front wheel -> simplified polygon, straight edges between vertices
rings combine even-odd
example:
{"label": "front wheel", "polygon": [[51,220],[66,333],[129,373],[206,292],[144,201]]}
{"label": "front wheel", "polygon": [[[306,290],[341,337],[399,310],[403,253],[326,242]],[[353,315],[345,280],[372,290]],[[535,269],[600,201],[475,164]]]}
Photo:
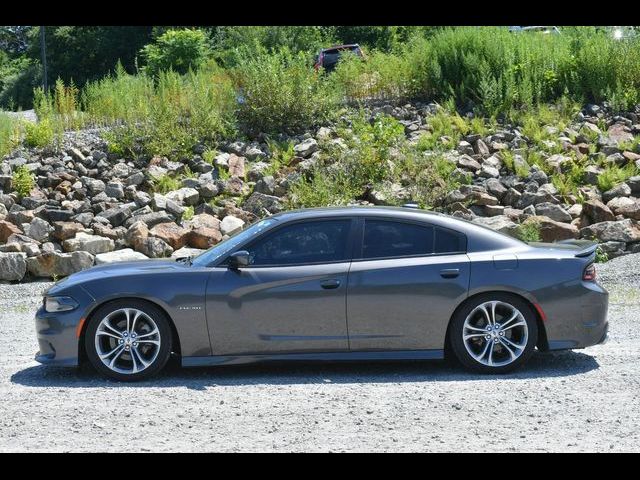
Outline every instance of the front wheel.
{"label": "front wheel", "polygon": [[116,380],[131,381],[146,379],[159,372],[167,362],[170,356],[172,339],[171,330],[165,314],[158,308],[145,302],[130,300],[120,300],[100,307],[92,316],[89,322],[85,336],[85,348],[91,364],[101,373]]}
{"label": "front wheel", "polygon": [[457,311],[452,320],[450,332],[450,345],[456,357],[465,368],[485,373],[505,373],[513,370],[523,364],[533,352],[537,341],[538,332],[535,314],[524,300],[513,294],[481,294]]}

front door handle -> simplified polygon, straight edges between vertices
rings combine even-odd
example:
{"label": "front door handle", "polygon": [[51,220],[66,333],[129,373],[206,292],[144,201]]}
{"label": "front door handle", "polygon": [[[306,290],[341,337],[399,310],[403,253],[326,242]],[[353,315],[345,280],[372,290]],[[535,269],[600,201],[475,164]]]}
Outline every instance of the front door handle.
{"label": "front door handle", "polygon": [[339,280],[335,279],[331,279],[331,280],[322,281],[321,286],[324,289],[335,289],[339,287],[341,283]]}
{"label": "front door handle", "polygon": [[444,269],[440,271],[440,275],[444,278],[455,278],[459,276],[460,272],[460,270],[456,268],[452,268],[454,269]]}

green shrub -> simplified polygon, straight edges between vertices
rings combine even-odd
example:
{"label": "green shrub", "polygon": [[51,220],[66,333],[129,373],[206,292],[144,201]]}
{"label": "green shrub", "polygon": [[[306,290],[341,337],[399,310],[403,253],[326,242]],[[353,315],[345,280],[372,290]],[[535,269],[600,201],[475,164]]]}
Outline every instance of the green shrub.
{"label": "green shrub", "polygon": [[182,216],[182,219],[187,221],[192,219],[195,211],[193,206],[187,206]]}
{"label": "green shrub", "polygon": [[604,263],[608,261],[609,260],[609,256],[607,252],[603,250],[601,246],[599,244],[595,252],[595,259],[596,263]]}
{"label": "green shrub", "polygon": [[255,56],[244,58],[234,72],[234,76],[240,89],[241,101],[238,112],[238,117],[243,127],[251,134],[263,133],[296,133],[328,121],[336,112],[339,100],[336,90],[325,76],[317,74],[309,65],[307,57],[303,53],[293,54],[286,50],[281,50],[274,54]]}
{"label": "green shrub", "polygon": [[640,173],[639,169],[635,165],[634,163],[630,163],[625,166],[621,167],[614,164],[607,166],[598,176],[598,187],[601,192],[605,192],[617,185],[625,181],[629,178]]}
{"label": "green shrub", "polygon": [[29,170],[26,166],[22,165],[15,169],[12,175],[12,189],[17,193],[20,198],[28,196],[31,191],[35,186],[35,178],[33,174]]}
{"label": "green shrub", "polygon": [[166,174],[156,178],[152,181],[153,190],[161,194],[165,194],[172,191],[178,190],[181,186],[180,180],[167,174]]}
{"label": "green shrub", "polygon": [[145,64],[143,70],[152,76],[156,76],[161,72],[171,70],[184,74],[191,70],[197,70],[207,59],[211,53],[206,33],[202,30],[196,29],[183,29],[179,30],[168,30],[156,39],[154,43],[146,45],[140,52]]}
{"label": "green shrub", "polygon": [[529,218],[517,226],[516,237],[525,242],[539,242],[542,240],[540,232],[540,227],[538,221],[533,218]]}
{"label": "green shrub", "polygon": [[25,144],[31,147],[45,147],[53,143],[54,139],[54,131],[51,119],[46,117],[35,123],[29,122],[25,122]]}

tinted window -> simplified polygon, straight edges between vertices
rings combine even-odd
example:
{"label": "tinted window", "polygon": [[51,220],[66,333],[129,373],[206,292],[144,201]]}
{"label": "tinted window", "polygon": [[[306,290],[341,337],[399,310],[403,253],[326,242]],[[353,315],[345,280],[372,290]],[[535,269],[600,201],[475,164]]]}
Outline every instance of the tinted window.
{"label": "tinted window", "polygon": [[402,256],[432,254],[434,246],[434,232],[433,227],[406,223],[377,220],[366,220],[364,228],[362,258],[378,258]]}
{"label": "tinted window", "polygon": [[463,234],[447,229],[436,227],[435,236],[435,253],[443,253],[466,252],[466,238]]}
{"label": "tinted window", "polygon": [[321,221],[297,223],[280,229],[266,238],[255,243],[248,248],[251,258],[251,265],[278,265],[331,262],[347,260],[347,241],[351,220],[332,220],[330,221]]}

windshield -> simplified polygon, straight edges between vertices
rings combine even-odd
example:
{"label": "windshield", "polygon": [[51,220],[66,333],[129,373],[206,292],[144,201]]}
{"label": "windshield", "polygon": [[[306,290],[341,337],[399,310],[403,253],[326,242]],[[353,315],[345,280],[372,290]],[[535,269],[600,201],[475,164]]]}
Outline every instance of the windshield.
{"label": "windshield", "polygon": [[240,245],[252,237],[259,234],[276,223],[278,221],[273,218],[267,218],[256,223],[234,235],[228,239],[218,244],[202,253],[193,259],[192,265],[203,267],[212,264],[226,254],[234,250]]}

